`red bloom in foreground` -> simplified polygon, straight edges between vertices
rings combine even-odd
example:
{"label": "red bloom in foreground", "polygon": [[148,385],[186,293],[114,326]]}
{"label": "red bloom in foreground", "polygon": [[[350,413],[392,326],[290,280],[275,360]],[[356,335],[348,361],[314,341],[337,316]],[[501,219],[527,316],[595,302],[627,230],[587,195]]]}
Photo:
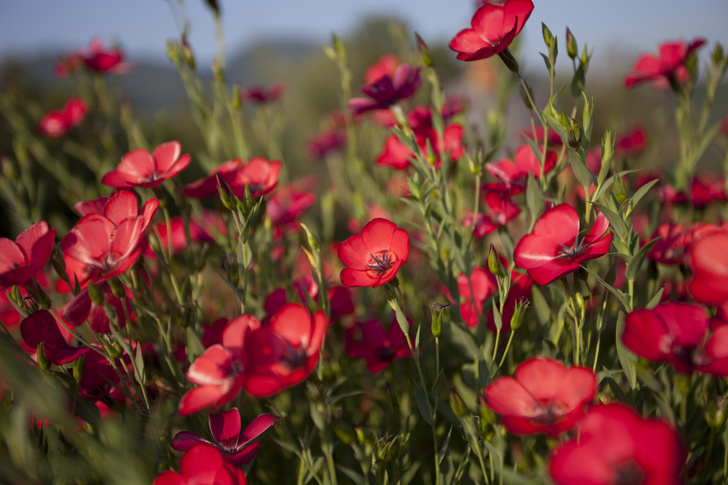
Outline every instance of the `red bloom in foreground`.
{"label": "red bloom in foreground", "polygon": [[602,213],[597,216],[591,229],[586,236],[580,236],[580,222],[576,210],[568,204],[561,204],[545,212],[536,223],[532,233],[523,237],[514,250],[514,261],[520,267],[527,270],[530,277],[540,285],[546,285],[567,274],[576,271],[583,262],[603,256],[609,251],[612,235],[609,231],[609,222]]}
{"label": "red bloom in foreground", "polygon": [[260,322],[254,317],[247,314],[237,318],[228,324],[223,332],[221,343],[213,345],[205,350],[191,365],[187,372],[187,379],[194,384],[200,386],[187,392],[180,400],[178,412],[180,416],[189,415],[209,406],[219,408],[237,396],[245,383],[246,376],[245,359],[245,345],[252,332],[260,328]]}
{"label": "red bloom in foreground", "polygon": [[690,55],[705,43],[705,39],[697,38],[687,45],[684,40],[673,42],[666,42],[659,44],[659,54],[644,54],[638,59],[633,68],[634,72],[627,76],[625,80],[625,86],[630,87],[636,84],[647,81],[653,81],[656,88],[661,89],[666,89],[670,87],[670,81],[677,83],[687,82],[688,74],[685,64]]}
{"label": "red bloom in foreground", "polygon": [[506,0],[505,4],[499,5],[488,3],[477,10],[471,21],[471,28],[465,29],[458,33],[449,43],[450,49],[458,52],[457,59],[467,61],[473,61],[488,58],[506,50],[515,37],[522,29],[529,17],[534,7],[532,0]]}
{"label": "red bloom in foreground", "polygon": [[365,359],[369,371],[373,373],[380,372],[396,359],[412,355],[403,332],[398,323],[395,316],[390,323],[389,329],[385,330],[382,322],[376,319],[367,321],[363,323],[358,322],[346,329],[344,347],[348,357]]}
{"label": "red bloom in foreground", "polygon": [[368,111],[388,108],[397,103],[414,95],[421,84],[419,68],[408,64],[400,64],[391,72],[385,73],[375,80],[367,82],[360,90],[370,98],[352,98],[349,102],[349,109],[352,115],[357,115]]}
{"label": "red bloom in foreground", "polygon": [[242,470],[238,467],[224,461],[223,457],[219,449],[209,444],[201,443],[194,446],[181,457],[180,464],[180,472],[170,471],[164,472],[155,479],[152,485],[246,485],[246,479]]}
{"label": "red bloom in foreground", "polygon": [[169,444],[176,451],[188,451],[196,445],[201,443],[216,446],[221,453],[224,461],[234,465],[247,464],[252,460],[261,445],[257,442],[253,443],[255,439],[277,422],[279,418],[270,414],[261,414],[252,421],[241,434],[241,420],[238,408],[233,408],[222,413],[209,415],[209,426],[212,435],[217,444],[208,441],[190,432],[184,431],[177,433]]}
{"label": "red bloom in foreground", "polygon": [[241,90],[240,97],[242,103],[249,102],[254,102],[258,104],[263,104],[277,100],[285,91],[286,86],[282,83],[277,83],[270,87],[256,86]]}
{"label": "red bloom in foreground", "polygon": [[631,409],[621,404],[609,404],[594,406],[577,426],[579,430],[577,437],[557,448],[551,458],[549,468],[552,479],[559,485],[602,485],[625,484],[658,485],[676,485],[684,483],[680,473],[685,462],[686,454],[677,432],[661,419],[644,419]]}
{"label": "red bloom in foreground", "polygon": [[52,111],[45,115],[40,121],[38,127],[41,134],[51,137],[59,137],[64,135],[81,122],[85,116],[87,111],[87,107],[84,101],[78,97],[73,97],[66,102],[62,109]]}
{"label": "red bloom in foreground", "polygon": [[328,324],[325,314],[319,311],[312,315],[303,305],[288,303],[269,320],[269,322],[250,334],[246,343],[246,369],[247,379],[244,388],[255,397],[269,397],[301,382],[313,371],[317,364],[322,343]]}
{"label": "red bloom in foreground", "polygon": [[728,300],[728,250],[728,231],[718,231],[707,236],[690,246],[687,253],[687,263],[692,268],[693,274],[687,284],[688,290],[695,300],[710,305],[720,306],[725,304]]}
{"label": "red bloom in foreground", "polygon": [[[513,160],[507,158],[494,162],[490,162],[485,165],[486,169],[491,176],[502,182],[511,195],[515,195],[525,190],[529,173],[532,174],[535,179],[539,179],[541,175],[541,167],[539,159],[535,154],[529,145],[522,145],[516,150]],[[544,174],[553,169],[557,162],[557,154],[547,149],[543,171]]]}
{"label": "red bloom in foreground", "polygon": [[595,374],[588,368],[573,366],[567,369],[562,363],[548,358],[537,357],[524,362],[516,368],[515,377],[500,377],[487,386],[484,392],[486,405],[497,413],[503,415],[502,423],[512,434],[527,435],[543,432],[552,437],[570,429],[584,414],[584,406],[592,400],[596,394],[597,382]]}
{"label": "red bloom in foreground", "polygon": [[[655,362],[669,362],[679,372],[689,374],[693,371],[712,373],[718,375],[728,375],[728,327],[717,320],[709,321],[706,311],[702,306],[679,302],[661,303],[653,309],[638,309],[628,314],[622,339],[626,347],[642,357]],[[711,325],[715,332],[709,332]]]}
{"label": "red bloom in foreground", "polygon": [[101,183],[111,187],[124,188],[142,187],[151,188],[159,186],[166,180],[176,175],[186,168],[190,162],[190,156],[186,154],[181,156],[181,144],[176,141],[170,141],[156,147],[152,154],[143,149],[137,149],[125,155],[116,170],[111,171],[103,176]]}
{"label": "red bloom in foreground", "polygon": [[343,269],[340,274],[341,283],[345,286],[372,287],[378,287],[394,279],[400,267],[407,261],[409,254],[409,234],[391,221],[380,218],[376,218],[365,225],[361,233],[352,236],[338,246],[338,257],[347,268]]}
{"label": "red bloom in foreground", "polygon": [[47,264],[51,255],[55,234],[55,228],[49,228],[45,220],[33,225],[19,234],[15,242],[6,238],[0,238],[0,288],[23,284],[27,282],[32,278]]}
{"label": "red bloom in foreground", "polygon": [[282,166],[280,161],[270,161],[257,156],[244,164],[240,158],[222,164],[211,172],[209,176],[192,183],[184,188],[185,195],[196,198],[205,198],[218,194],[218,178],[228,185],[236,197],[243,198],[245,193],[245,186],[248,185],[252,197],[260,197],[273,191],[278,182],[278,177]]}
{"label": "red bloom in foreground", "polygon": [[38,345],[43,341],[45,349],[45,354],[50,362],[57,365],[65,364],[75,360],[90,350],[88,347],[82,348],[77,348],[70,345],[63,336],[55,318],[49,311],[43,309],[35,312],[24,319],[20,324],[20,329],[21,335],[26,345],[33,349],[37,349]]}

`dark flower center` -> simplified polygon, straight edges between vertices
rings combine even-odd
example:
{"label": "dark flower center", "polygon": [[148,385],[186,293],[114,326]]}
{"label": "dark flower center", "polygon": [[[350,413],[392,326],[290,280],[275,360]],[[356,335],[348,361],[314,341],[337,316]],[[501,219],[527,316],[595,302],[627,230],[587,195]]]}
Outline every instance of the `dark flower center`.
{"label": "dark flower center", "polygon": [[563,407],[560,403],[553,401],[549,402],[539,403],[539,408],[536,415],[531,420],[538,425],[547,426],[553,425],[560,421],[564,413]]}
{"label": "dark flower center", "polygon": [[296,348],[292,346],[289,346],[285,355],[282,360],[282,363],[286,365],[289,369],[294,370],[305,367],[308,360],[308,356],[304,347]]}
{"label": "dark flower center", "polygon": [[563,248],[557,253],[558,260],[573,260],[577,258],[586,248],[585,239],[581,239],[577,236],[573,246],[569,247],[561,243],[557,243]]}
{"label": "dark flower center", "polygon": [[377,356],[380,361],[388,362],[389,361],[393,360],[395,353],[393,349],[389,347],[381,347],[377,352]]}
{"label": "dark flower center", "polygon": [[381,274],[385,273],[393,264],[391,253],[387,254],[387,250],[383,250],[380,256],[376,256],[370,252],[371,258],[367,268]]}
{"label": "dark flower center", "polygon": [[632,460],[620,464],[615,467],[614,479],[611,483],[611,485],[638,485],[643,483],[644,478],[644,474],[638,465]]}

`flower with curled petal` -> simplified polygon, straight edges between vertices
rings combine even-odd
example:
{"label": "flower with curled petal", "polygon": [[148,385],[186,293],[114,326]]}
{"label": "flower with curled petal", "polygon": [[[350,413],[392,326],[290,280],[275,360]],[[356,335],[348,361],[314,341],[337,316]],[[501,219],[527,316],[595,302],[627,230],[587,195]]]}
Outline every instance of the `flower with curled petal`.
{"label": "flower with curled petal", "polygon": [[27,283],[32,278],[47,264],[51,255],[55,234],[55,228],[50,228],[44,220],[26,229],[18,235],[15,241],[5,238],[0,238],[0,288]]}
{"label": "flower with curled petal", "polygon": [[671,42],[664,42],[658,45],[658,54],[643,54],[636,62],[631,73],[625,78],[625,86],[630,87],[641,82],[652,81],[656,89],[667,89],[672,85],[682,84],[688,80],[689,74],[685,65],[691,54],[705,44],[706,40],[702,38],[696,38],[688,44],[683,40]]}
{"label": "flower with curled petal", "polygon": [[381,218],[376,218],[366,224],[360,234],[353,235],[338,246],[338,257],[346,267],[340,272],[340,278],[342,285],[350,287],[378,287],[394,279],[400,267],[407,261],[409,254],[409,234],[391,221]]}
{"label": "flower with curled petal", "polygon": [[576,210],[568,204],[560,204],[542,214],[536,223],[532,233],[523,237],[514,250],[514,261],[520,267],[526,270],[531,278],[540,285],[547,285],[557,279],[578,269],[583,262],[603,256],[609,251],[612,235],[609,231],[609,222],[602,213],[597,216],[588,234],[584,236],[580,235],[580,222]]}
{"label": "flower with curled petal", "polygon": [[104,175],[101,181],[104,185],[117,188],[131,188],[138,187],[153,188],[159,186],[166,180],[173,177],[185,169],[190,164],[190,156],[186,154],[181,156],[181,144],[176,141],[170,141],[156,147],[152,154],[141,148],[133,151],[125,155],[116,169]]}

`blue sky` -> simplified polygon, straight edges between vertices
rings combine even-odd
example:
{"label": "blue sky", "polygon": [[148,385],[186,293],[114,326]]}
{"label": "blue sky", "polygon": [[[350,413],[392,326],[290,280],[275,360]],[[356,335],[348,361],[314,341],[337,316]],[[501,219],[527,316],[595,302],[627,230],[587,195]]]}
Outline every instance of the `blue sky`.
{"label": "blue sky", "polygon": [[[580,43],[586,41],[596,49],[593,63],[604,69],[616,55],[634,55],[639,52],[655,51],[658,41],[705,36],[711,46],[717,41],[728,47],[728,0],[534,0],[536,7],[524,30],[525,39],[524,54],[529,63],[540,62],[537,52],[544,51],[541,34],[541,22],[545,22],[560,39],[563,53],[563,34],[568,24]],[[4,0],[0,6],[0,59],[10,54],[23,55],[43,48],[63,54],[74,48],[84,46],[95,36],[120,42],[128,53],[130,61],[146,58],[164,60],[165,39],[177,37],[179,32],[171,8],[177,9],[177,0]],[[411,30],[417,30],[428,43],[446,42],[460,30],[468,26],[475,2],[467,0],[219,0],[223,14],[227,53],[264,38],[306,39],[326,43],[332,30],[346,35],[364,16],[375,13],[390,14],[403,18]],[[208,62],[213,58],[215,49],[213,23],[203,0],[184,0],[191,23],[190,41],[200,62]]]}

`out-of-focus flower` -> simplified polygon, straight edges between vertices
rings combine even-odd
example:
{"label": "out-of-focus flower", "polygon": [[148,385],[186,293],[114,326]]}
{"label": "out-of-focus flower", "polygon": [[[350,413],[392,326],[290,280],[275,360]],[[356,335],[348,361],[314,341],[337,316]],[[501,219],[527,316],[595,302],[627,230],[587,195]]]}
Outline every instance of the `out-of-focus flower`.
{"label": "out-of-focus flower", "polygon": [[78,49],[59,61],[54,68],[55,73],[60,77],[65,77],[81,68],[84,64],[90,70],[99,73],[124,74],[130,71],[130,64],[124,61],[124,54],[119,48],[105,49],[102,40],[98,38],[93,38],[87,49]]}
{"label": "out-of-focus flower", "polygon": [[245,370],[246,375],[245,390],[255,397],[269,397],[301,382],[313,371],[317,364],[322,343],[328,324],[325,314],[320,310],[313,315],[302,305],[289,303],[276,313],[269,322],[247,336]]}
{"label": "out-of-focus flower", "polygon": [[469,327],[473,327],[477,326],[483,313],[483,304],[488,298],[498,292],[496,279],[490,272],[480,267],[475,267],[470,275],[461,274],[457,277],[458,291],[463,302],[459,304],[461,318]]}
{"label": "out-of-focus flower", "polygon": [[[631,130],[625,133],[618,135],[616,140],[615,153],[618,156],[628,156],[637,155],[645,149],[647,144],[647,134],[645,129],[642,125],[637,125]],[[601,153],[600,155],[600,162],[601,160]]]}
{"label": "out-of-focus flower", "polygon": [[466,227],[474,227],[474,236],[479,237],[483,237],[503,226],[509,221],[518,215],[522,211],[519,207],[513,203],[508,193],[504,193],[496,191],[490,191],[485,194],[485,200],[488,207],[488,213],[479,212],[476,219],[471,211],[468,213],[463,222]]}
{"label": "out-of-focus flower", "polygon": [[117,169],[105,174],[101,181],[105,185],[118,188],[129,188],[138,187],[153,188],[159,186],[166,180],[173,177],[185,169],[190,164],[190,156],[186,154],[181,156],[181,144],[176,141],[170,141],[156,147],[152,154],[143,149],[134,150],[123,157]]}
{"label": "out-of-focus flower", "polygon": [[668,265],[676,265],[684,263],[685,254],[691,245],[713,233],[719,232],[720,228],[712,224],[704,223],[696,223],[688,227],[684,227],[674,223],[670,222],[659,225],[651,239],[660,238],[654,245],[649,252],[647,257],[660,263]]}
{"label": "out-of-focus flower", "polygon": [[[396,359],[412,355],[403,332],[394,316],[387,331],[381,321],[374,319],[362,323],[358,322],[346,329],[344,347],[348,357],[365,359],[370,372],[377,373],[383,370]],[[410,327],[412,323],[408,320]]]}
{"label": "out-of-focus flower", "polygon": [[309,157],[315,159],[324,159],[328,154],[333,152],[346,145],[347,141],[346,132],[339,130],[324,130],[315,137],[308,141],[306,147],[306,152]]}
{"label": "out-of-focus flower", "polygon": [[152,485],[246,485],[246,479],[243,471],[238,467],[225,461],[221,452],[217,447],[204,443],[199,443],[190,448],[182,457],[180,461],[180,472],[167,471],[158,476],[154,481]]}
{"label": "out-of-focus flower", "polygon": [[724,305],[728,299],[728,247],[728,232],[724,229],[710,234],[690,246],[687,251],[686,260],[693,273],[687,284],[688,290],[694,299],[706,304],[716,306]]}
{"label": "out-of-focus flower", "polygon": [[369,98],[352,98],[349,102],[349,109],[352,115],[357,115],[369,111],[389,108],[403,100],[413,96],[421,84],[419,68],[405,63],[400,64],[393,69],[390,61],[381,62],[367,73],[366,84],[362,86],[361,91]]}
{"label": "out-of-focus flower", "polygon": [[309,208],[315,204],[317,199],[315,194],[311,190],[315,187],[316,181],[315,177],[311,176],[301,180],[295,181],[288,185],[277,189],[268,201],[266,207],[266,214],[270,219],[274,229],[274,236],[278,238],[289,232],[300,229],[299,219],[302,214]]}
{"label": "out-of-focus flower", "polygon": [[[531,298],[533,280],[527,275],[513,271],[511,274],[511,284],[509,292],[505,302],[501,316],[502,326],[500,332],[505,333],[509,331],[511,327],[511,321],[517,304],[522,302]],[[492,309],[488,312],[487,319],[487,324],[489,329],[495,332],[497,330]]]}
{"label": "out-of-focus flower", "polygon": [[[704,307],[695,304],[676,302],[659,303],[653,310],[639,309],[628,314],[622,339],[626,347],[642,357],[655,362],[668,362],[679,372],[689,374],[694,371],[713,373],[728,371],[728,332],[719,329],[726,325],[718,321],[710,322]],[[714,333],[709,332],[711,324],[718,330]]]}
{"label": "out-of-focus flower", "polygon": [[473,61],[487,58],[505,51],[518,33],[522,30],[534,7],[532,0],[508,0],[500,5],[488,3],[477,10],[471,21],[471,28],[460,31],[449,43],[449,48],[458,53],[457,59],[467,61]]}
{"label": "out-of-focus flower", "polygon": [[389,220],[377,218],[366,224],[360,234],[353,235],[338,246],[338,257],[346,267],[340,272],[340,278],[342,285],[350,287],[378,287],[394,279],[400,267],[407,261],[409,254],[409,234]]}
{"label": "out-of-focus flower", "polygon": [[245,185],[249,186],[252,197],[260,197],[273,191],[278,182],[278,177],[282,166],[280,161],[269,161],[260,157],[256,157],[243,164],[241,159],[225,162],[211,172],[209,176],[186,186],[183,190],[186,196],[197,198],[205,198],[218,194],[218,178],[228,185],[236,197],[241,198],[245,197]]}
{"label": "out-of-focus flower", "polygon": [[580,236],[580,222],[576,210],[568,204],[561,204],[545,212],[536,222],[532,233],[523,237],[514,250],[514,262],[520,267],[527,270],[530,277],[540,285],[546,285],[567,274],[576,271],[583,262],[603,256],[609,251],[612,235],[609,231],[609,222],[602,213],[597,216],[591,229],[586,236]]}
{"label": "out-of-focus flower", "polygon": [[[104,283],[98,287],[104,299],[103,304],[99,305],[94,302],[90,296],[88,287],[73,298],[64,308],[62,314],[64,320],[75,327],[81,326],[88,318],[90,328],[97,333],[110,333],[110,321],[105,308],[112,308],[116,314],[118,324],[118,328],[124,328],[128,320],[132,320],[131,303],[126,296],[125,298],[126,302],[114,295],[108,283]],[[127,295],[131,293],[125,288]]]}
{"label": "out-of-focus flower", "polygon": [[549,472],[557,485],[581,485],[585,484],[604,485],[616,484],[677,485],[684,483],[680,473],[685,462],[686,454],[677,432],[665,422],[659,419],[644,419],[631,409],[621,404],[595,405],[577,425],[579,431],[574,438],[558,447],[552,455],[549,465]]}
{"label": "out-of-focus flower", "polygon": [[547,358],[537,357],[520,364],[516,370],[515,377],[500,377],[487,386],[484,392],[486,405],[495,412],[503,416],[502,423],[512,434],[527,435],[543,432],[552,437],[570,429],[584,416],[584,406],[594,399],[597,388],[597,380],[595,374],[588,368],[577,366],[566,368],[563,363]]}
{"label": "out-of-focus flower", "polygon": [[14,285],[20,285],[26,283],[32,278],[47,264],[51,255],[55,234],[55,228],[49,228],[45,221],[41,221],[22,231],[17,237],[15,241],[5,238],[0,238],[0,289]]}
{"label": "out-of-focus flower", "polygon": [[57,321],[50,311],[42,309],[35,312],[24,319],[20,324],[20,329],[21,335],[26,345],[30,348],[35,350],[42,341],[44,343],[45,355],[51,363],[58,365],[66,364],[75,360],[89,351],[89,347],[79,348],[71,346],[61,333]]}
{"label": "out-of-focus flower", "polygon": [[[528,178],[528,173],[532,174],[535,179],[539,179],[541,175],[541,167],[539,159],[534,153],[529,145],[522,145],[516,151],[513,160],[509,159],[502,159],[498,161],[486,163],[485,167],[489,174],[501,182],[511,195],[515,195],[525,190]],[[557,156],[555,152],[547,150],[543,170],[544,174],[553,169],[557,161]]]}
{"label": "out-of-focus flower", "polygon": [[636,84],[647,81],[652,81],[656,89],[669,89],[671,82],[679,84],[686,82],[689,75],[685,65],[690,55],[707,42],[702,38],[697,38],[688,44],[683,40],[675,42],[665,42],[658,45],[659,54],[643,54],[636,62],[633,68],[633,72],[626,77],[625,86],[630,87]]}
{"label": "out-of-focus flower", "polygon": [[272,414],[261,414],[252,421],[241,434],[241,418],[238,408],[233,408],[222,413],[216,414],[210,414],[208,420],[211,433],[216,443],[212,443],[190,432],[184,431],[177,433],[170,443],[171,447],[178,451],[188,451],[196,445],[201,443],[216,446],[221,453],[224,461],[234,465],[246,464],[250,462],[260,447],[259,442],[252,442],[280,419]]}
{"label": "out-of-focus flower", "polygon": [[251,102],[259,104],[263,104],[277,100],[285,92],[286,88],[285,84],[281,83],[277,83],[269,87],[259,86],[249,87],[240,91],[240,98],[242,103]]}
{"label": "out-of-focus flower", "polygon": [[42,134],[49,137],[60,137],[68,133],[72,128],[81,123],[87,112],[87,106],[83,100],[74,96],[66,102],[62,109],[48,112],[39,122],[38,129]]}
{"label": "out-of-focus flower", "polygon": [[724,201],[728,200],[725,190],[725,177],[716,175],[704,175],[693,178],[690,188],[690,200],[693,206],[697,208],[702,208],[713,202],[720,201]]}
{"label": "out-of-focus flower", "polygon": [[[194,216],[189,222],[189,231],[192,242],[200,244],[214,241],[213,235],[217,233],[227,236],[227,228],[222,218],[218,212],[202,209],[198,216]],[[181,216],[170,218],[169,222],[171,241],[168,233],[166,221],[160,221],[154,227],[154,231],[158,234],[162,247],[165,252],[169,246],[173,255],[182,251],[190,244],[187,238],[184,222]],[[148,245],[144,252],[144,257],[154,257],[154,253]]]}

